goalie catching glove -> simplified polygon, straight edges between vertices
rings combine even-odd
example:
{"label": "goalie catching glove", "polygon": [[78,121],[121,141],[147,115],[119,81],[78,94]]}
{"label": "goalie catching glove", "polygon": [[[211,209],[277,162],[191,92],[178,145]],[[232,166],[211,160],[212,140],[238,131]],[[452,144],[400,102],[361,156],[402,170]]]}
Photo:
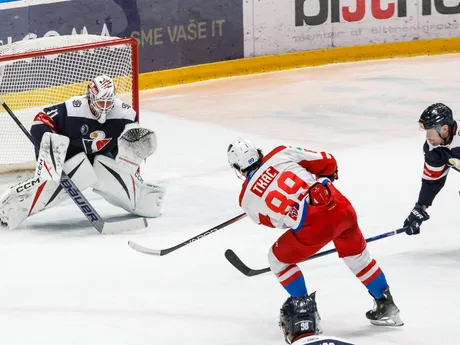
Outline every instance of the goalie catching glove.
{"label": "goalie catching glove", "polygon": [[118,153],[116,159],[116,163],[120,165],[120,167],[130,174],[134,174],[140,165],[142,161],[149,157],[156,151],[157,145],[157,140],[155,132],[146,128],[140,127],[138,123],[131,123],[126,125],[124,130],[118,139]]}
{"label": "goalie catching glove", "polygon": [[58,183],[60,182],[62,172],[69,143],[69,138],[65,136],[48,132],[43,134],[38,155],[35,173],[35,177],[46,180],[52,180]]}

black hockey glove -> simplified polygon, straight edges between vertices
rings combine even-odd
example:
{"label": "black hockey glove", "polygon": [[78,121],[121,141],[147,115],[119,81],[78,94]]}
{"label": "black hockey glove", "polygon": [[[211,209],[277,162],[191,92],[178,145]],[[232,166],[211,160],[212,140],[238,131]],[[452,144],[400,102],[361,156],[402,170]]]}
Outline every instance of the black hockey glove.
{"label": "black hockey glove", "polygon": [[409,215],[404,222],[403,228],[404,226],[407,235],[416,235],[420,233],[420,227],[422,223],[430,218],[427,212],[417,203],[416,203],[414,208],[412,210]]}

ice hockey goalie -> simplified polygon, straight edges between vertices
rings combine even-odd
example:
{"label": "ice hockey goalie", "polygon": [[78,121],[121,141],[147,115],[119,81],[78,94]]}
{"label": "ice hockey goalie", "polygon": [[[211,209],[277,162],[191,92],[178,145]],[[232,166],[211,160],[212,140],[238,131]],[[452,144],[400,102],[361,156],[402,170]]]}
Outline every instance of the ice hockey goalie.
{"label": "ice hockey goalie", "polygon": [[60,203],[69,197],[60,184],[60,175],[64,170],[81,191],[91,188],[111,204],[124,209],[129,213],[145,217],[159,217],[164,197],[165,190],[163,186],[143,181],[137,170],[141,162],[154,153],[157,145],[155,132],[138,124],[136,112],[128,105],[122,102],[117,96],[114,82],[110,77],[102,75],[93,79],[88,86],[86,94],[73,97],[62,103],[45,108],[36,115],[30,131],[37,143],[36,148],[37,163],[34,176],[11,187],[0,198],[0,221],[11,229],[17,228],[28,217]]}

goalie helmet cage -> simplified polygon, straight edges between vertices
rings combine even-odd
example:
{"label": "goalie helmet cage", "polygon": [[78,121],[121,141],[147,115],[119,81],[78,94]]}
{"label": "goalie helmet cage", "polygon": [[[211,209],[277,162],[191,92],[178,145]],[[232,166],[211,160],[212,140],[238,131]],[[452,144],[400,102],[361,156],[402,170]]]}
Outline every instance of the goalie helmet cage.
{"label": "goalie helmet cage", "polygon": [[[89,81],[95,77],[104,74],[110,76],[115,82],[118,96],[138,113],[139,109],[138,68],[138,50],[137,41],[133,38],[122,38],[83,34],[79,35],[57,36],[19,41],[0,47],[0,95],[28,130],[32,125],[35,115],[45,107],[63,102],[74,96],[85,94]],[[4,110],[0,107],[0,173],[35,169],[35,155],[33,146]]]}

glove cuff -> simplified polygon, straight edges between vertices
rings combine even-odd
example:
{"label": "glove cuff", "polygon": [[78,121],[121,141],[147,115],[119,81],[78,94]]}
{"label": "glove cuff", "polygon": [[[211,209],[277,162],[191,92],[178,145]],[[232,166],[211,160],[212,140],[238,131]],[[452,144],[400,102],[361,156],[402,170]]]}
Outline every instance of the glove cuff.
{"label": "glove cuff", "polygon": [[415,204],[415,208],[422,214],[423,218],[424,221],[430,219],[430,216],[429,215],[418,202]]}

